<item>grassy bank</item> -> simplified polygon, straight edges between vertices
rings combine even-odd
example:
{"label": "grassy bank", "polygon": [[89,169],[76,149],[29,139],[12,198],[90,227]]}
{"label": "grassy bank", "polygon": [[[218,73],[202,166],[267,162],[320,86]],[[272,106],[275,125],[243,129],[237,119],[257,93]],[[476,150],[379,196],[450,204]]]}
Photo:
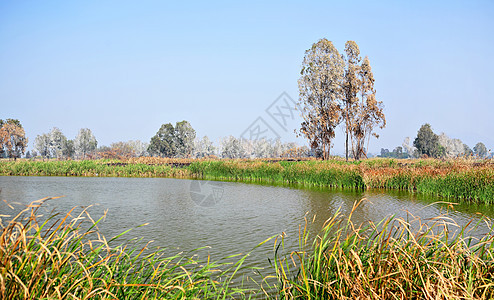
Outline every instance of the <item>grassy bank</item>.
{"label": "grassy bank", "polygon": [[492,231],[482,236],[470,237],[468,233],[475,233],[475,224],[456,228],[451,219],[439,217],[427,223],[389,218],[375,224],[353,224],[350,217],[336,214],[328,220],[320,233],[312,240],[306,228],[301,230],[298,250],[284,249],[283,236],[274,242],[274,253],[271,261],[274,275],[258,279],[259,287],[248,289],[231,284],[237,270],[241,269],[245,256],[238,256],[238,262],[230,265],[188,257],[182,254],[169,257],[158,250],[154,252],[127,242],[114,246],[116,238],[107,240],[98,230],[97,225],[100,220],[93,221],[85,210],[73,217],[73,209],[65,215],[53,215],[40,219],[37,210],[46,199],[34,202],[20,214],[7,220],[2,216],[0,236],[0,299],[244,299],[254,297],[273,299],[475,299],[487,299],[494,296],[494,236]]}
{"label": "grassy bank", "polygon": [[118,161],[106,160],[94,160],[72,161],[74,160],[60,161],[53,160],[47,161],[33,161],[27,160],[7,161],[0,161],[0,175],[7,176],[85,176],[94,177],[98,176],[103,177],[175,177],[180,178],[189,176],[188,170],[173,167],[166,164],[159,164],[153,165],[142,163],[123,163]]}
{"label": "grassy bank", "polygon": [[238,160],[204,161],[194,162],[187,168],[199,178],[208,179],[300,184],[307,186],[325,186],[337,188],[364,189],[366,188],[404,190],[439,196],[452,200],[476,202],[488,204],[494,203],[494,163],[489,161],[452,160],[448,161],[430,159],[422,160],[371,159],[357,162],[347,162],[336,159],[325,161],[309,161],[289,162],[285,161],[271,162],[256,160]]}
{"label": "grassy bank", "polygon": [[404,190],[443,197],[449,200],[465,201],[489,204],[494,203],[494,161],[489,161],[461,159],[451,160],[422,159],[418,160],[372,159],[355,162],[346,162],[340,159],[334,159],[326,161],[313,160],[299,161],[267,160],[211,160],[140,158],[136,158],[123,161],[107,160],[83,161],[29,161],[25,160],[11,161],[0,161],[0,175],[49,176],[100,176],[123,177],[159,177],[192,178],[237,181],[249,181],[288,184],[298,184],[306,186],[322,186],[349,189],[385,189]]}

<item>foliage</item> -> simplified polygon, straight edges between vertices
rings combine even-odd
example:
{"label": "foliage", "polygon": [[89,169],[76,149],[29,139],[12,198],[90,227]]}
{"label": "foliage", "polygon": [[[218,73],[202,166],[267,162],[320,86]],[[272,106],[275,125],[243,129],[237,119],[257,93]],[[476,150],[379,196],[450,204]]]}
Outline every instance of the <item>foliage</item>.
{"label": "foliage", "polygon": [[173,168],[166,164],[162,165],[150,165],[142,163],[130,163],[130,164],[105,160],[63,161],[33,161],[19,160],[16,162],[0,162],[0,175],[5,175],[10,176],[14,175],[21,176],[82,176],[119,177],[172,177],[181,178],[191,176],[187,170],[177,168]]}
{"label": "foliage", "polygon": [[177,122],[175,127],[170,123],[162,125],[156,134],[151,139],[148,149],[149,154],[164,157],[190,157],[193,152],[194,140],[196,136],[195,130],[192,127],[189,122],[184,120],[185,121]]}
{"label": "foliage", "polygon": [[418,132],[416,137],[413,143],[417,150],[420,155],[425,155],[428,157],[432,157],[436,158],[441,157],[444,153],[445,149],[439,143],[439,139],[437,135],[432,131],[430,124],[426,123],[426,124],[422,125]]}
{"label": "foliage", "polygon": [[130,140],[126,142],[121,142],[111,143],[110,147],[104,146],[100,147],[97,152],[99,158],[112,159],[124,159],[132,157],[138,157],[147,155],[147,149],[149,145],[138,140],[132,141],[134,140]]}
{"label": "foliage", "polygon": [[229,136],[221,140],[221,157],[226,158],[234,159],[235,158],[245,158],[247,155],[246,150],[243,146],[240,140],[232,136]]}
{"label": "foliage", "polygon": [[494,163],[488,160],[480,161],[465,159],[444,160],[428,159],[412,160],[386,159],[378,158],[361,161],[347,162],[339,158],[322,161],[310,159],[237,159],[233,160],[160,158],[156,157],[139,157],[118,161],[110,160],[72,161],[49,161],[45,162],[24,160],[12,161],[0,161],[0,175],[43,176],[101,176],[124,177],[170,177],[263,182],[312,186],[325,186],[337,188],[356,189],[370,188],[404,190],[443,197],[455,201],[463,201],[489,204],[494,203]]}
{"label": "foliage", "polygon": [[310,145],[312,149],[321,148],[323,159],[328,159],[331,147],[331,141],[335,135],[335,129],[341,120],[341,110],[339,106],[339,100],[341,99],[342,91],[341,85],[344,74],[344,61],[338,51],[331,42],[326,39],[321,39],[305,52],[305,54],[302,65],[301,76],[298,81],[299,89],[299,99],[303,121],[299,132],[308,139]]}
{"label": "foliage", "polygon": [[64,152],[68,153],[67,152],[66,147],[67,143],[67,139],[63,133],[56,127],[55,126],[49,134],[50,140],[49,146],[51,154],[51,157],[57,157],[55,158],[60,159],[64,156]]}
{"label": "foliage", "polygon": [[167,257],[164,250],[149,250],[150,242],[142,246],[139,241],[129,241],[119,244],[121,238],[128,230],[110,239],[106,239],[98,229],[98,224],[105,216],[93,221],[86,208],[78,213],[74,207],[65,216],[53,213],[45,218],[41,216],[39,209],[44,202],[55,198],[46,198],[32,202],[26,209],[6,222],[0,222],[0,299],[213,299],[248,298],[250,290],[232,286],[232,279],[242,267],[246,256],[232,255],[239,260],[234,264],[230,264],[197,259],[193,250],[191,256],[181,253]]}
{"label": "foliage", "polygon": [[302,65],[301,77],[298,82],[299,86],[299,100],[302,112],[303,121],[299,133],[307,138],[312,149],[321,154],[322,159],[328,159],[331,147],[331,141],[335,135],[335,128],[344,120],[346,138],[345,142],[346,158],[348,160],[349,137],[351,140],[353,157],[358,160],[366,156],[365,141],[368,145],[371,136],[379,137],[374,131],[375,127],[384,128],[386,124],[382,102],[376,99],[376,92],[374,88],[374,79],[368,56],[361,60],[359,46],[353,41],[348,41],[345,46],[346,57],[341,56],[331,42],[325,39],[321,39],[306,51]]}
{"label": "foliage", "polygon": [[16,159],[20,157],[24,153],[27,146],[28,140],[25,136],[25,132],[19,120],[15,119],[7,119],[6,121],[0,120],[0,154],[2,155],[5,153],[7,157]]}
{"label": "foliage", "polygon": [[328,220],[316,238],[311,239],[306,225],[300,232],[299,250],[285,253],[283,237],[275,248],[275,258],[272,264],[276,271],[278,282],[277,287],[279,298],[288,299],[452,299],[489,299],[494,297],[493,273],[494,269],[494,234],[489,223],[490,232],[481,236],[468,235],[478,227],[482,220],[473,225],[458,226],[449,216],[438,216],[427,221],[412,217],[406,219],[389,217],[377,223],[358,224],[352,223],[352,214],[361,203],[356,203],[349,217],[345,218],[338,212]]}
{"label": "foliage", "polygon": [[470,148],[459,139],[453,139],[449,138],[446,134],[442,133],[442,134],[438,136],[438,141],[441,146],[445,148],[444,155],[447,157],[453,158],[455,157],[466,156],[470,155],[472,151],[471,152]]}
{"label": "foliage", "polygon": [[385,158],[394,158],[403,159],[408,158],[410,157],[408,153],[403,151],[403,148],[400,146],[398,146],[391,152],[390,153],[388,149],[381,148],[381,152],[379,156],[378,154],[378,157]]}
{"label": "foliage", "polygon": [[473,149],[476,156],[480,158],[484,158],[486,157],[488,153],[487,148],[482,142],[480,142],[476,144]]}
{"label": "foliage", "polygon": [[192,127],[189,122],[184,120],[176,123],[175,130],[175,140],[177,151],[177,156],[185,158],[192,156],[194,144],[194,141],[196,137],[196,132]]}
{"label": "foliage", "polygon": [[76,155],[80,158],[85,159],[87,155],[91,153],[96,150],[97,146],[97,141],[91,130],[87,128],[82,128],[79,132],[77,136],[74,141],[74,147]]}
{"label": "foliage", "polygon": [[35,148],[39,153],[40,156],[44,158],[49,158],[50,156],[50,138],[49,134],[43,134],[41,135],[37,135],[35,139]]}
{"label": "foliage", "polygon": [[216,153],[216,148],[207,136],[205,136],[201,139],[196,139],[194,142],[194,157],[197,158],[213,157]]}
{"label": "foliage", "polygon": [[368,144],[371,135],[377,138],[380,136],[373,132],[375,127],[384,128],[386,124],[385,116],[383,112],[383,106],[382,102],[376,99],[376,92],[374,88],[374,79],[370,64],[368,57],[365,57],[359,69],[359,79],[360,87],[358,91],[359,93],[359,101],[353,106],[354,110],[350,115],[354,116],[354,120],[350,123],[351,129],[351,136],[353,157],[358,160],[366,156],[365,145],[366,139]]}

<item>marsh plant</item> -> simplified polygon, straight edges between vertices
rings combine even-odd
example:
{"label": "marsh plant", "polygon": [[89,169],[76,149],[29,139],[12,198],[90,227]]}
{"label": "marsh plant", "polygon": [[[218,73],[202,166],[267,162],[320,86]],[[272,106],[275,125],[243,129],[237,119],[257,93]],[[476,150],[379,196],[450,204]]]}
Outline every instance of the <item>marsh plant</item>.
{"label": "marsh plant", "polygon": [[[275,254],[272,264],[276,271],[278,298],[287,299],[491,299],[494,295],[494,237],[489,220],[481,219],[476,223],[469,223],[462,227],[446,216],[440,216],[427,221],[412,217],[411,220],[389,217],[377,223],[356,224],[352,222],[352,213],[360,203],[356,203],[349,217],[343,217],[339,211],[327,221],[322,231],[312,240],[306,227],[301,227],[299,241],[299,250],[284,252],[284,238],[276,243]],[[489,232],[479,235],[477,231],[484,221],[487,225]]]}
{"label": "marsh plant", "polygon": [[[237,278],[246,257],[250,254],[225,256],[224,263],[208,259],[200,260],[194,255],[181,253],[169,256],[162,250],[130,241],[119,243],[126,231],[110,240],[100,233],[98,225],[105,216],[93,221],[86,208],[78,213],[73,209],[64,215],[54,213],[41,216],[42,203],[54,198],[45,198],[31,203],[21,212],[15,216],[2,215],[0,238],[0,299],[239,299],[256,298],[279,299],[486,299],[494,297],[494,237],[490,220],[483,218],[460,227],[448,216],[439,216],[430,220],[416,218],[402,219],[390,217],[376,223],[352,223],[352,215],[360,203],[355,204],[349,216],[344,216],[338,211],[327,220],[322,230],[315,235],[309,232],[307,224],[300,227],[298,249],[286,249],[284,235],[276,237],[271,260],[272,269],[262,271],[265,275],[258,278]],[[268,242],[269,237],[251,251]],[[261,273],[257,267],[248,267],[253,271]]]}
{"label": "marsh plant", "polygon": [[199,261],[195,255],[186,255],[182,253],[166,257],[164,250],[149,250],[149,243],[143,246],[130,241],[119,244],[119,239],[125,232],[111,239],[106,239],[97,228],[104,216],[97,220],[93,220],[86,209],[76,215],[74,208],[64,215],[54,213],[44,217],[40,215],[40,207],[47,201],[54,198],[45,198],[31,203],[28,207],[15,216],[1,215],[2,226],[0,234],[0,299],[196,299],[248,298],[249,290],[231,285],[236,272],[241,269],[245,256],[235,256],[236,263],[232,264],[215,262],[209,260]]}

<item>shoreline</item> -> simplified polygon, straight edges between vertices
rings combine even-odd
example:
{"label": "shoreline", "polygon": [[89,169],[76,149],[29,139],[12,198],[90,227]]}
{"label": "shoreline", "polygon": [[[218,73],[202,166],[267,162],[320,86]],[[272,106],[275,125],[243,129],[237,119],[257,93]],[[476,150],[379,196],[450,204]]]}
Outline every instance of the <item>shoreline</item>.
{"label": "shoreline", "polygon": [[136,158],[124,160],[90,160],[42,161],[20,160],[14,161],[0,160],[0,176],[43,176],[106,177],[158,178],[198,179],[203,180],[218,180],[234,182],[275,184],[284,186],[325,187],[347,190],[364,190],[368,189],[405,191],[440,197],[458,202],[490,204],[494,203],[494,161],[461,159],[447,160],[429,159],[405,160],[380,158],[353,162],[346,162],[340,159],[335,159],[323,161],[319,160],[244,159],[234,160],[180,159],[154,158]]}

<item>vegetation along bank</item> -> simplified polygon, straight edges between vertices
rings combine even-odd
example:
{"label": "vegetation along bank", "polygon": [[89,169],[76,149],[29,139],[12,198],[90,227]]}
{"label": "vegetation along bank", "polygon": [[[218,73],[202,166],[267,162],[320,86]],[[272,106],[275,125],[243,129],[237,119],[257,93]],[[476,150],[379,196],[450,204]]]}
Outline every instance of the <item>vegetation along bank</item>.
{"label": "vegetation along bank", "polygon": [[41,161],[20,160],[14,161],[0,160],[0,175],[7,176],[82,176],[195,178],[199,179],[292,184],[350,189],[385,189],[404,190],[443,197],[452,200],[465,201],[490,204],[494,202],[494,161],[488,160],[457,159],[451,160],[426,159],[416,160],[381,159],[370,159],[362,161],[346,162],[340,159],[321,160],[270,160],[266,159],[244,160],[182,159],[152,158],[147,157],[123,160]]}
{"label": "vegetation along bank", "polygon": [[[232,264],[197,258],[193,253],[168,256],[148,243],[143,247],[131,242],[121,242],[121,234],[113,238],[105,238],[96,226],[105,216],[93,222],[86,210],[78,213],[72,209],[66,215],[52,214],[45,220],[39,219],[39,208],[49,197],[32,203],[23,212],[0,224],[0,299],[259,299],[380,299],[389,298],[406,299],[491,299],[494,295],[492,277],[494,266],[493,254],[494,238],[491,227],[488,234],[474,238],[468,235],[471,228],[466,225],[454,234],[448,230],[441,218],[426,221],[418,219],[412,221],[388,218],[378,223],[357,224],[337,213],[327,221],[324,227],[315,238],[310,238],[306,228],[300,232],[299,250],[285,249],[282,236],[274,240],[271,275],[265,276],[255,272],[255,267],[247,267],[243,263],[249,254],[235,255],[237,262]],[[237,280],[235,274],[246,267],[253,270],[248,278]],[[250,287],[244,287],[244,282],[251,282]],[[273,242],[267,239],[258,245]]]}

